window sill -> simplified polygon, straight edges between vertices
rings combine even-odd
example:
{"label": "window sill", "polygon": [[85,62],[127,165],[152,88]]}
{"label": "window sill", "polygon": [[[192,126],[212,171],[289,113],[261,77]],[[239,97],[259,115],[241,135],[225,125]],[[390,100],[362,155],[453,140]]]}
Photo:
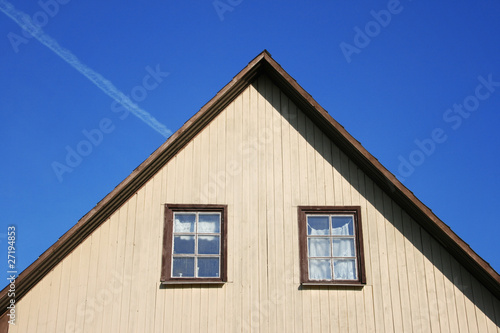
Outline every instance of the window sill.
{"label": "window sill", "polygon": [[356,282],[350,283],[341,283],[323,282],[302,282],[301,285],[304,286],[316,286],[335,287],[354,287],[361,288],[365,286],[365,284]]}
{"label": "window sill", "polygon": [[180,285],[185,284],[183,285],[192,284],[201,284],[222,285],[228,282],[221,281],[217,281],[197,280],[177,280],[175,281],[161,281],[160,283],[163,285]]}

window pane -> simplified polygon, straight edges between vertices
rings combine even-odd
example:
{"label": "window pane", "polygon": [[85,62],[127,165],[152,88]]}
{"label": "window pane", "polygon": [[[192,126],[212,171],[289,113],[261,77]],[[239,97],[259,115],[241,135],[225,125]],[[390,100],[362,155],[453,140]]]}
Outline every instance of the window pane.
{"label": "window pane", "polygon": [[174,256],[172,265],[173,267],[172,276],[175,277],[194,277],[194,258],[192,257],[181,257],[175,258]]}
{"label": "window pane", "polygon": [[196,216],[195,214],[175,214],[174,221],[174,232],[194,232],[194,227]]}
{"label": "window pane", "polygon": [[174,241],[173,250],[174,254],[194,254],[195,252],[195,245],[194,236],[176,236],[174,237]]}
{"label": "window pane", "polygon": [[199,218],[198,231],[200,233],[219,233],[220,231],[220,215],[218,214],[199,214]]}
{"label": "window pane", "polygon": [[354,244],[354,239],[350,238],[333,238],[333,256],[336,257],[354,257],[355,255]]}
{"label": "window pane", "polygon": [[340,259],[342,260],[334,260],[334,273],[335,279],[340,280],[356,280],[357,278],[356,267],[356,261],[355,259],[349,260],[344,260]]}
{"label": "window pane", "polygon": [[307,231],[308,235],[328,235],[329,233],[329,225],[328,216],[308,216],[307,219]]}
{"label": "window pane", "polygon": [[310,257],[326,257],[330,256],[330,239],[328,238],[308,238],[309,256]]}
{"label": "window pane", "polygon": [[198,277],[219,277],[219,258],[198,258]]}
{"label": "window pane", "polygon": [[198,254],[219,254],[219,250],[220,238],[219,236],[198,236]]}
{"label": "window pane", "polygon": [[332,279],[332,275],[330,261],[329,259],[310,259],[309,262],[309,279],[314,280],[330,280]]}
{"label": "window pane", "polygon": [[332,216],[332,235],[354,235],[353,230],[353,217],[351,216]]}

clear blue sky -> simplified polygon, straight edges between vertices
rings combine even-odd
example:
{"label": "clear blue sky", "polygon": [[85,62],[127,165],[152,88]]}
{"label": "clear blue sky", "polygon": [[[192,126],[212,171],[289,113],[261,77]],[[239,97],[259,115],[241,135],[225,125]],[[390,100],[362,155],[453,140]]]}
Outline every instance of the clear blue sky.
{"label": "clear blue sky", "polygon": [[[54,41],[79,59],[75,69],[56,52],[34,38],[26,38],[19,26],[2,11],[14,11],[4,0],[0,0],[0,114],[1,198],[0,253],[6,253],[6,232],[9,225],[16,225],[18,270],[23,270],[40,255],[165,141],[162,131],[154,128],[154,120],[174,132],[264,48],[338,121],[413,192],[496,270],[500,271],[499,177],[500,111],[500,3],[494,0],[468,1],[349,1],[321,2],[234,0],[211,1],[154,1],[142,2],[61,0],[57,8],[49,1],[45,9],[35,1],[25,2],[12,0],[11,4],[40,24],[50,43]],[[111,96],[119,90],[138,106],[144,121],[114,105]],[[78,149],[89,154],[72,162],[73,167],[55,172],[54,165],[66,165],[67,149]],[[90,147],[80,143],[99,126],[107,132]],[[92,77],[95,73],[110,81],[115,88],[103,87],[101,78],[91,81],[82,72]],[[6,272],[6,258],[2,257],[0,267]],[[146,76],[155,71],[156,79]]]}

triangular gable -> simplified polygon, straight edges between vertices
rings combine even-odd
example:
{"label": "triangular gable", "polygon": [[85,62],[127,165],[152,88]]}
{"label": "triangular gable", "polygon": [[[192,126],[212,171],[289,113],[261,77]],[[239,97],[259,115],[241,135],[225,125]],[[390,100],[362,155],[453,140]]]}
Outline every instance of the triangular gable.
{"label": "triangular gable", "polygon": [[[213,119],[260,74],[265,74],[294,101],[297,106],[331,139],[383,190],[425,229],[432,235],[466,268],[500,300],[500,275],[485,261],[477,254],[393,175],[318,104],[271,56],[265,49],[239,73],[204,106],[111,192],[25,270],[19,276],[16,283],[16,299],[20,299],[37,283],[136,192],[161,168]],[[7,311],[8,300],[8,286],[2,290],[0,297],[1,315]]]}

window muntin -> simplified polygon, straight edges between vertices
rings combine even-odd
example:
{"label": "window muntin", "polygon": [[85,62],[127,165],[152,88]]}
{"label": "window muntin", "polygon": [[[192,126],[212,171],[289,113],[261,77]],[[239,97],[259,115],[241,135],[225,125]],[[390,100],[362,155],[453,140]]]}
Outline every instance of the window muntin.
{"label": "window muntin", "polygon": [[216,278],[220,277],[220,231],[221,213],[185,212],[176,212],[174,215],[174,224],[172,258],[172,268],[171,277],[175,277],[180,278],[184,277],[197,278],[201,277]]}
{"label": "window muntin", "polygon": [[302,283],[337,284],[363,284],[365,280],[364,273],[364,265],[362,251],[362,240],[359,207],[299,207],[299,228],[301,243],[301,279]]}
{"label": "window muntin", "polygon": [[161,281],[165,283],[187,283],[220,282],[226,281],[226,248],[225,244],[226,228],[226,205],[193,205],[167,204],[165,211],[165,226]]}

